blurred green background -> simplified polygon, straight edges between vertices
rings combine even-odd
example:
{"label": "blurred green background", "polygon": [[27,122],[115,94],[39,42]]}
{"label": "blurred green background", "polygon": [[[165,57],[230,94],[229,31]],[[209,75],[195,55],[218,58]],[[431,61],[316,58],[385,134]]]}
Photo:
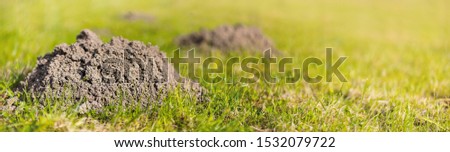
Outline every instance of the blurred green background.
{"label": "blurred green background", "polygon": [[[239,109],[234,115],[243,119],[227,120],[223,117],[213,117],[222,121],[209,120],[210,114],[203,114],[208,118],[195,117],[198,113],[192,112],[193,126],[173,128],[155,127],[140,130],[166,130],[209,131],[236,130],[259,131],[255,128],[281,131],[448,131],[450,124],[448,107],[450,95],[450,0],[398,0],[394,1],[346,0],[341,1],[327,0],[284,0],[260,1],[198,0],[194,1],[178,0],[129,1],[109,0],[86,0],[68,1],[46,0],[0,0],[0,66],[2,93],[11,95],[11,86],[20,79],[20,75],[34,67],[37,57],[52,51],[54,46],[61,43],[73,43],[77,34],[83,29],[87,28],[93,30],[106,42],[113,36],[122,36],[129,39],[150,42],[168,53],[177,48],[173,40],[178,36],[198,30],[203,27],[212,28],[224,24],[240,23],[260,28],[286,56],[293,57],[298,65],[304,58],[312,56],[324,58],[325,47],[333,47],[335,56],[348,56],[347,60],[340,69],[350,82],[344,83],[338,82],[328,83],[324,82],[310,86],[305,84],[298,84],[293,86],[281,85],[265,88],[272,91],[281,88],[280,96],[300,96],[302,102],[291,99],[273,100],[239,96],[239,88],[230,89],[222,95],[238,94],[237,98],[213,98],[213,102],[237,102],[236,106],[244,106],[241,102],[261,100],[269,106],[276,106],[275,102],[279,102],[281,106],[279,113],[264,110],[255,112],[255,116],[239,113],[244,109]],[[373,107],[386,102],[391,106],[391,110],[384,118],[378,113],[373,113]],[[144,16],[152,16],[152,21],[142,20],[131,21],[123,18],[129,11]],[[333,101],[328,104],[332,110],[314,111],[328,105],[317,105],[321,101]],[[178,120],[173,119],[167,121],[151,120],[149,124],[170,124]],[[245,124],[248,118],[269,121]],[[297,105],[300,111],[285,110],[292,104]],[[211,91],[219,96],[223,90],[217,89]],[[250,92],[250,96],[258,96],[259,92]],[[5,125],[19,122],[3,121]],[[202,122],[210,124],[200,128]],[[118,128],[109,130],[128,130],[125,128]],[[253,110],[247,102],[247,110]],[[316,116],[308,116],[307,112],[311,112]],[[228,115],[224,112],[214,116]],[[224,127],[214,129],[215,125]],[[211,105],[215,109],[221,106]],[[22,130],[8,128],[4,130]]]}

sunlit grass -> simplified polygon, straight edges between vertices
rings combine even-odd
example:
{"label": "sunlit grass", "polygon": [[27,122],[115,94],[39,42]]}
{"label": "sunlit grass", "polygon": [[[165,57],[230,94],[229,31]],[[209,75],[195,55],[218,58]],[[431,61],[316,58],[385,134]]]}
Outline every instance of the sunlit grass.
{"label": "sunlit grass", "polygon": [[[36,58],[51,51],[54,46],[61,43],[73,43],[78,32],[85,28],[94,29],[106,42],[114,35],[120,35],[129,39],[150,42],[158,46],[170,56],[177,47],[172,40],[179,35],[195,31],[202,27],[210,28],[223,24],[241,23],[258,27],[275,42],[277,48],[286,56],[295,58],[292,67],[300,67],[305,58],[312,56],[325,59],[325,47],[332,47],[336,58],[340,56],[348,56],[347,60],[340,69],[349,81],[344,83],[336,81],[313,84],[302,83],[292,84],[279,84],[229,85],[224,83],[212,84],[201,82],[209,91],[210,102],[200,103],[191,101],[179,92],[174,92],[161,104],[156,104],[147,109],[112,107],[102,113],[78,114],[76,105],[60,108],[66,101],[61,99],[48,101],[50,105],[43,107],[31,99],[21,98],[21,102],[16,103],[17,110],[13,112],[5,110],[0,113],[0,131],[7,131],[450,131],[450,114],[448,102],[450,95],[450,48],[449,43],[450,39],[449,2],[444,0],[432,1],[411,0],[407,1],[362,1],[356,0],[338,1],[316,0],[298,1],[292,0],[270,1],[249,1],[231,2],[223,0],[215,1],[189,1],[171,0],[131,2],[114,0],[105,2],[84,0],[76,1],[14,1],[0,0],[0,105],[6,104],[5,98],[13,96],[12,89],[36,63]],[[122,19],[122,15],[129,11],[147,13],[155,16],[154,22],[130,22]],[[323,74],[323,67],[318,67],[313,73]]]}

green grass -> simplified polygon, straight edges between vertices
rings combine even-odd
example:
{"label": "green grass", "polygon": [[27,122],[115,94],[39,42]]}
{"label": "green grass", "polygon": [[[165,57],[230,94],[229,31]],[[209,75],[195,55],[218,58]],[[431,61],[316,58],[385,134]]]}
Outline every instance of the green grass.
{"label": "green grass", "polygon": [[[258,27],[272,39],[285,56],[294,57],[295,67],[299,67],[304,59],[312,56],[325,59],[325,47],[334,47],[334,56],[348,56],[347,60],[340,69],[349,81],[339,83],[335,77],[333,82],[282,84],[229,85],[222,83],[214,84],[202,83],[209,91],[210,102],[202,103],[193,102],[182,93],[174,92],[161,104],[155,104],[146,109],[111,106],[100,113],[80,114],[76,112],[77,104],[70,104],[69,99],[48,99],[44,107],[28,97],[17,103],[17,111],[1,111],[0,120],[0,131],[450,131],[450,114],[448,102],[443,102],[450,99],[450,21],[448,17],[450,2],[445,0],[427,1],[423,0],[375,1],[345,0],[347,1],[317,0],[296,1],[292,0],[231,2],[226,0],[202,1],[163,0],[135,2],[113,0],[105,1],[90,1],[86,0],[72,1],[18,1],[0,0],[0,97],[0,105],[6,104],[5,98],[13,96],[12,87],[26,75],[35,65],[37,57],[52,51],[53,47],[59,43],[75,43],[75,37],[82,29],[87,28],[97,31],[104,41],[108,41],[112,35],[120,35],[129,39],[145,41],[157,45],[170,56],[172,50],[176,49],[173,39],[179,35],[195,31],[202,27],[212,28],[222,24],[241,23]],[[122,19],[121,15],[129,11],[141,12],[155,15],[154,22],[130,22]],[[314,68],[314,73],[323,74],[323,67]],[[61,106],[67,103],[71,106]]]}

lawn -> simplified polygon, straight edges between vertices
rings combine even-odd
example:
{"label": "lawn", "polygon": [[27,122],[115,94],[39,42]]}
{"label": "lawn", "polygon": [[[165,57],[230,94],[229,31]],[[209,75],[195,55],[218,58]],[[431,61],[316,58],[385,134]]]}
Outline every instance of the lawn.
{"label": "lawn", "polygon": [[[283,0],[261,1],[254,0],[233,2],[226,0],[204,1],[161,0],[143,1],[95,0],[60,1],[46,0],[37,1],[25,0],[0,0],[0,105],[6,105],[9,97],[20,96],[20,101],[14,103],[17,108],[13,111],[7,110],[0,111],[0,131],[450,131],[450,16],[450,1],[444,0],[427,1],[423,0],[378,1],[358,0],[335,1],[331,0]],[[303,60],[309,57],[325,58],[325,48],[333,48],[334,61],[340,56],[346,56],[347,60],[339,68],[348,81],[340,82],[335,76],[331,82],[283,84],[285,83],[232,84],[199,82],[209,91],[210,102],[194,102],[175,90],[160,104],[156,104],[147,108],[111,106],[100,112],[77,113],[77,104],[68,105],[65,99],[48,98],[44,106],[23,93],[13,93],[13,89],[36,64],[36,58],[50,52],[58,44],[75,42],[76,35],[83,29],[91,29],[108,42],[112,36],[122,36],[129,39],[151,42],[170,56],[177,47],[173,38],[204,28],[213,28],[220,25],[238,23],[258,27],[272,40],[283,55],[294,59],[293,67],[300,67]],[[152,21],[131,21],[124,19],[123,15],[130,11],[155,16]],[[311,67],[313,74],[324,74],[323,66]],[[217,54],[224,59],[242,54]]]}

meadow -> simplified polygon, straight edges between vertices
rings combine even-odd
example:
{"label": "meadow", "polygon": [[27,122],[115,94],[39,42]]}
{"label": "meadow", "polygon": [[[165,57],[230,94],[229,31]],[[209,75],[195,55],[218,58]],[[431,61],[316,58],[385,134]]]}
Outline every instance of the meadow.
{"label": "meadow", "polygon": [[[0,0],[0,105],[7,105],[7,99],[21,95],[20,101],[15,102],[16,110],[0,110],[0,131],[370,131],[388,131],[392,132],[417,131],[450,131],[450,15],[450,1],[442,0],[429,1],[421,0],[376,1],[362,0],[333,1],[329,0],[308,0],[236,1],[220,0],[210,1],[154,0],[150,1],[88,0],[67,1],[45,0]],[[260,83],[251,85],[200,82],[209,92],[210,101],[201,103],[191,101],[178,92],[172,92],[162,104],[157,104],[146,109],[112,106],[99,113],[94,112],[83,114],[77,113],[77,104],[62,106],[67,103],[61,99],[47,99],[44,107],[39,103],[22,94],[14,93],[13,89],[36,64],[36,58],[50,52],[59,43],[75,43],[75,37],[82,29],[92,29],[106,42],[113,36],[122,36],[129,39],[153,43],[170,56],[177,47],[173,40],[179,35],[197,31],[201,28],[213,28],[220,25],[237,23],[258,27],[272,40],[283,55],[294,59],[293,67],[299,65],[308,57],[325,58],[325,48],[332,47],[335,60],[340,56],[347,56],[346,60],[339,69],[346,76],[347,82],[340,82],[335,76],[332,82],[307,83],[303,82],[292,84],[279,83],[273,84]],[[128,12],[136,12],[154,16],[151,21],[140,20],[132,21],[122,18]],[[312,74],[324,74],[323,66],[313,67]],[[231,56],[218,54],[218,56],[225,59]],[[234,56],[242,55],[238,51]]]}

